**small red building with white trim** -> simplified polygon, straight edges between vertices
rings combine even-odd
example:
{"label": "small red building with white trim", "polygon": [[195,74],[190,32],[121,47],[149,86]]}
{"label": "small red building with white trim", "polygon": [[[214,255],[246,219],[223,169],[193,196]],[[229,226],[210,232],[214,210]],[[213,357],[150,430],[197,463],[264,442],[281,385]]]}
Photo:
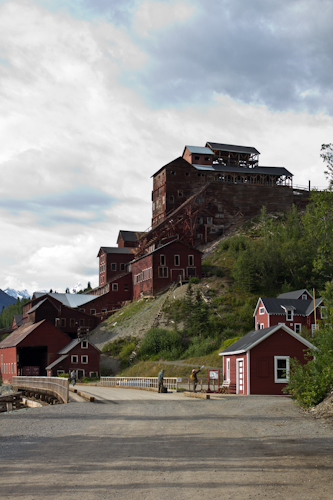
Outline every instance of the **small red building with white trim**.
{"label": "small red building with white trim", "polygon": [[78,378],[87,377],[96,377],[100,376],[100,350],[85,338],[77,338],[61,349],[58,353],[59,357],[52,363],[46,367],[47,376],[58,376],[61,374],[68,373],[74,370],[76,373]]}
{"label": "small red building with white trim", "polygon": [[223,380],[229,382],[229,392],[235,394],[249,395],[254,394],[277,395],[282,394],[282,389],[287,385],[289,374],[289,358],[297,358],[301,364],[306,364],[305,351],[315,348],[312,344],[288,327],[284,325],[276,325],[265,329],[253,330],[220,353],[223,358]]}
{"label": "small red building with white trim", "polygon": [[255,329],[267,328],[279,324],[284,324],[293,330],[297,333],[301,333],[303,328],[313,332],[318,326],[318,320],[325,319],[326,309],[322,298],[314,299],[310,293],[305,289],[278,295],[280,296],[276,298],[259,297],[258,301],[253,315],[255,319]]}

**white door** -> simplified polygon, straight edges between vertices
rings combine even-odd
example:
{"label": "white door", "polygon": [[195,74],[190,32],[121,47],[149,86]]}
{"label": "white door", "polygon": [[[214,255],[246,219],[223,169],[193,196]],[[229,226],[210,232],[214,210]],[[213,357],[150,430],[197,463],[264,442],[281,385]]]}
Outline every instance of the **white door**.
{"label": "white door", "polygon": [[245,359],[241,358],[236,360],[236,394],[244,394],[244,360]]}

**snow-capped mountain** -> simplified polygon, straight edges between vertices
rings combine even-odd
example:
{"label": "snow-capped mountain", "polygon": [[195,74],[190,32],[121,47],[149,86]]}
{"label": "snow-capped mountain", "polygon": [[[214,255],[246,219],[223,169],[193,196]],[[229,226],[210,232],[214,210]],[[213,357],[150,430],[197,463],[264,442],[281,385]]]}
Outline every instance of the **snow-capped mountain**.
{"label": "snow-capped mountain", "polygon": [[30,298],[30,294],[29,293],[26,289],[24,290],[18,291],[14,289],[8,288],[3,291],[6,293],[6,294],[16,299],[19,298],[20,300],[23,298]]}

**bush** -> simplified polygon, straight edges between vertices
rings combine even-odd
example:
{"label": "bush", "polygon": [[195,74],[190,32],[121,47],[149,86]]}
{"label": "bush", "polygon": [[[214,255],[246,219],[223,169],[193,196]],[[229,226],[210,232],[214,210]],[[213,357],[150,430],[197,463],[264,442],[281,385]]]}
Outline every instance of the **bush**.
{"label": "bush", "polygon": [[184,355],[185,358],[195,357],[199,357],[207,355],[211,353],[217,349],[219,342],[215,339],[207,338],[193,337],[190,345]]}
{"label": "bush", "polygon": [[194,284],[198,284],[199,282],[199,278],[197,277],[192,277],[189,279],[189,283]]}
{"label": "bush", "polygon": [[159,328],[153,328],[148,331],[143,340],[140,346],[138,354],[140,358],[147,356],[161,355],[162,352],[181,352],[182,348],[182,344],[180,336],[177,331],[171,331]]}

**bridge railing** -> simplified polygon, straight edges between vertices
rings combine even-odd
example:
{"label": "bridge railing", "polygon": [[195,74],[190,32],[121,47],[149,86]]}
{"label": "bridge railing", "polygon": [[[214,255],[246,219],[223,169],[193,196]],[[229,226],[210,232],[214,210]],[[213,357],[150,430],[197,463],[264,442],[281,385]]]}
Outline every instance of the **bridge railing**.
{"label": "bridge railing", "polygon": [[34,390],[41,393],[51,395],[56,397],[64,403],[68,403],[69,399],[69,381],[67,378],[57,377],[25,376],[13,376],[12,381],[12,385],[16,387],[21,390]]}
{"label": "bridge railing", "polygon": [[[100,384],[104,386],[120,387],[143,388],[153,388],[158,389],[158,377],[100,377]],[[173,391],[178,391],[178,384],[182,382],[182,378],[172,377],[164,377],[163,384],[168,390]]]}

